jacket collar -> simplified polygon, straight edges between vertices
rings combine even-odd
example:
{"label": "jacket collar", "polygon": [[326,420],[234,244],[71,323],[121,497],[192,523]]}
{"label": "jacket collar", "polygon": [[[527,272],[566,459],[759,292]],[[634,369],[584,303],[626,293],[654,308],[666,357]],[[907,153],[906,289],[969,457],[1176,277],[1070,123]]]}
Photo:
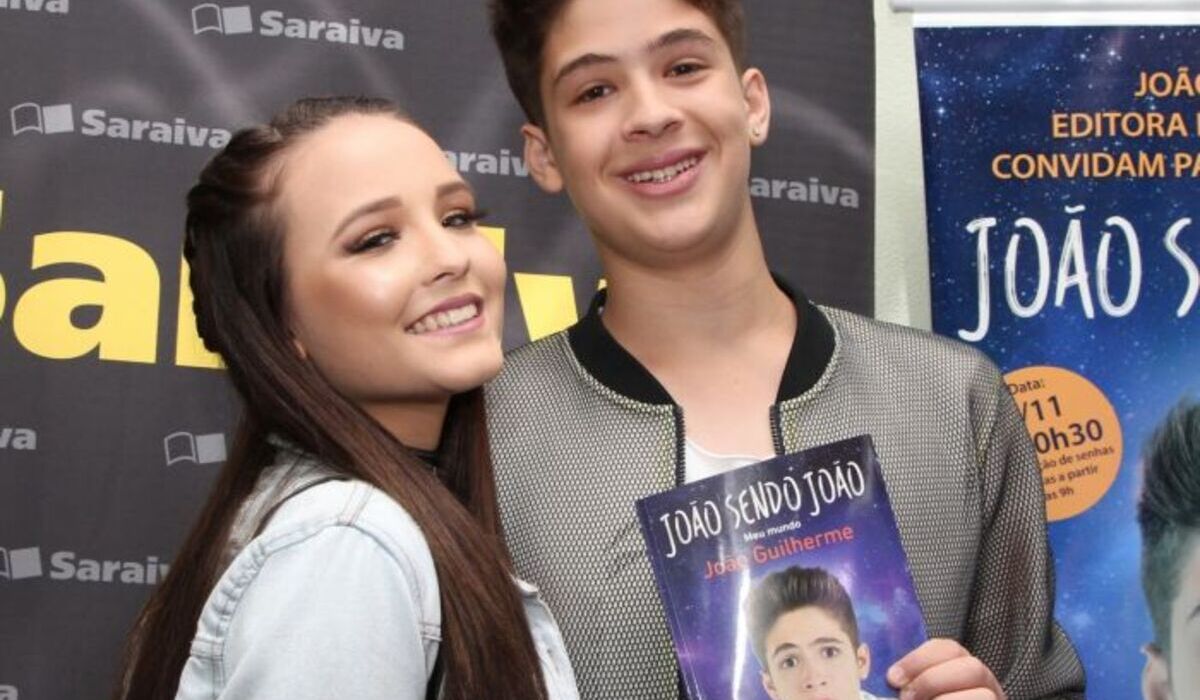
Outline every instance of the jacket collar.
{"label": "jacket collar", "polygon": [[[600,290],[594,297],[584,318],[568,330],[568,339],[573,352],[584,369],[609,389],[641,403],[674,405],[674,401],[667,391],[647,369],[612,337],[599,318],[606,299],[606,290]],[[775,283],[794,303],[797,314],[796,331],[776,397],[776,404],[797,397],[816,384],[831,360],[835,345],[835,335],[831,324],[821,311],[800,292],[794,289],[778,276],[774,276]]]}

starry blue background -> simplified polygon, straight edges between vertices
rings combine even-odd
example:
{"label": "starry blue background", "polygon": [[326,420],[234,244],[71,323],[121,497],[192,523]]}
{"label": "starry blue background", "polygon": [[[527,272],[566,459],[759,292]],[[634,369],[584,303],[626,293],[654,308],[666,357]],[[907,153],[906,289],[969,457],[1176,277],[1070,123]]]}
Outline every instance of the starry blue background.
{"label": "starry blue background", "polygon": [[[1168,252],[1162,240],[1172,224],[1185,217],[1200,217],[1197,181],[1189,178],[998,180],[991,175],[992,158],[999,152],[1200,152],[1200,140],[1194,137],[1200,97],[1135,98],[1140,73],[1200,67],[1192,61],[1200,47],[1200,31],[1193,27],[1011,27],[922,29],[917,32],[929,231],[933,330],[952,337],[978,326],[976,235],[965,228],[969,221],[987,215],[1000,220],[988,241],[992,325],[978,346],[1005,371],[1044,363],[1069,368],[1092,380],[1111,400],[1123,429],[1124,452],[1118,478],[1104,498],[1087,512],[1049,526],[1057,567],[1057,616],[1078,647],[1088,675],[1089,699],[1139,698],[1140,646],[1152,637],[1138,578],[1140,540],[1134,516],[1140,480],[1140,452],[1155,424],[1181,396],[1200,394],[1199,309],[1179,318],[1176,314],[1187,289],[1186,271]],[[1004,258],[1016,219],[1027,216],[1041,223],[1049,243],[1052,278],[1047,306],[1033,318],[1016,318],[1005,302]],[[1106,137],[1068,140],[1051,138],[1050,117],[1053,112],[1154,111],[1186,113],[1190,137],[1165,139]],[[1124,318],[1108,318],[1096,296],[1096,254],[1104,231],[1113,232],[1110,285],[1112,299],[1120,304],[1128,292],[1130,259],[1122,235],[1105,221],[1116,214],[1129,220],[1137,230],[1144,270],[1139,302]],[[1068,290],[1061,308],[1054,305],[1058,259],[1072,218],[1080,219],[1096,317],[1086,319],[1077,289]],[[1038,286],[1033,238],[1023,232],[1016,278],[1019,298],[1028,305]],[[1200,231],[1189,226],[1178,241],[1194,260],[1200,260]],[[1077,205],[1086,209],[1072,216],[1064,210]]]}
{"label": "starry blue background", "polygon": [[[872,668],[862,687],[881,696],[893,696],[884,676],[889,665],[926,639],[922,617],[872,442],[863,436],[777,458],[692,483],[640,500],[637,507],[658,585],[669,592],[663,598],[681,664],[695,685],[694,700],[769,700],[760,680],[760,666],[747,639],[737,643],[741,599],[765,575],[794,565],[825,568],[841,582],[852,599],[862,641],[870,646]],[[780,482],[789,475],[799,480],[807,471],[853,460],[863,467],[865,486],[863,495],[849,499],[842,498],[823,507],[819,515],[808,518],[811,506],[806,486],[800,513],[784,508],[781,513],[734,531],[732,515],[721,505],[725,528],[720,537],[693,541],[672,558],[659,518],[678,509],[688,513],[692,504],[711,500],[723,505],[725,494],[737,493],[757,480]],[[836,529],[848,524],[854,526],[854,539],[758,564],[751,553],[755,546],[773,547],[793,537],[801,538]],[[747,557],[749,569],[704,580],[707,560],[722,560],[740,555]],[[797,529],[746,543],[743,533],[761,531],[798,520],[803,523]]]}

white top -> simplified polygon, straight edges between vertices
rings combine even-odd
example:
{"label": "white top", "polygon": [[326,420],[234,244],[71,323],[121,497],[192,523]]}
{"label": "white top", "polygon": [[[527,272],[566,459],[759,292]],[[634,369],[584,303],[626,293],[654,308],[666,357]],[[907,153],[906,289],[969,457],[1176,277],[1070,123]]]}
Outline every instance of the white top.
{"label": "white top", "polygon": [[685,483],[689,483],[728,472],[738,468],[759,462],[774,456],[758,457],[751,455],[717,453],[706,449],[690,438],[685,438],[684,448],[685,468]]}

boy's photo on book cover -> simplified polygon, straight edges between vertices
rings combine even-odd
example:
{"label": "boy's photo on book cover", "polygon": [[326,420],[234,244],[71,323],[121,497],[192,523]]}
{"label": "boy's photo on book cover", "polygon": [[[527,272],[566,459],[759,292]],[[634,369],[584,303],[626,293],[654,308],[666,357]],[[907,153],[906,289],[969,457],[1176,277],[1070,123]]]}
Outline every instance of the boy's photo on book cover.
{"label": "boy's photo on book cover", "polygon": [[870,700],[895,696],[885,679],[887,667],[927,639],[923,621],[873,445],[866,435],[754,464],[643,499],[638,505],[640,520],[690,700]]}
{"label": "boy's photo on book cover", "polygon": [[867,641],[861,637],[853,603],[846,589],[835,576],[823,568],[793,566],[767,575],[755,583],[743,606],[750,642],[760,666],[762,686],[771,700],[875,700],[877,696],[862,688],[872,669],[871,649]]}

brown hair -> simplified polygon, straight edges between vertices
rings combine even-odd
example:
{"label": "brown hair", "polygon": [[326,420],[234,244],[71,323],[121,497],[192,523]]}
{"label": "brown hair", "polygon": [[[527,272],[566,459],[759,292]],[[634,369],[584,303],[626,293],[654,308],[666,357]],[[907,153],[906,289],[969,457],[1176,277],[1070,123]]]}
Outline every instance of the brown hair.
{"label": "brown hair", "polygon": [[190,265],[198,330],[208,348],[221,354],[245,410],[231,452],[206,503],[169,572],[136,621],[127,645],[121,681],[113,697],[141,700],[174,697],[204,602],[218,579],[235,515],[274,455],[265,438],[273,433],[292,441],[342,475],[370,483],[391,497],[413,517],[424,535],[437,570],[442,612],[441,664],[445,672],[444,699],[485,697],[544,698],[547,692],[501,534],[486,434],[482,392],[478,389],[452,397],[439,449],[443,480],[356,405],[341,395],[314,367],[295,352],[284,320],[285,288],[280,219],[272,210],[279,157],[301,138],[344,114],[383,114],[409,121],[393,104],[382,100],[350,97],[300,99],[266,124],[239,131],[203,170],[188,196],[184,253]]}
{"label": "brown hair", "polygon": [[[545,127],[545,117],[540,88],[543,51],[551,26],[572,0],[489,0],[492,34],[499,48],[510,87],[530,122]],[[737,68],[741,71],[745,66],[745,43],[744,14],[741,0],[683,0],[706,14],[717,26],[730,50]]]}
{"label": "brown hair", "polygon": [[794,610],[812,606],[825,610],[839,623],[856,650],[860,642],[858,625],[850,597],[838,579],[824,569],[793,566],[784,570],[774,572],[764,577],[751,591],[744,604],[752,647],[763,668],[768,668],[765,645],[767,636],[779,617]]}
{"label": "brown hair", "polygon": [[1137,507],[1137,517],[1143,539],[1141,567],[1142,584],[1153,624],[1157,645],[1169,659],[1171,633],[1170,610],[1179,592],[1181,572],[1188,554],[1200,544],[1200,404],[1184,399],[1172,409],[1149,440],[1143,456],[1144,476],[1142,491]]}

